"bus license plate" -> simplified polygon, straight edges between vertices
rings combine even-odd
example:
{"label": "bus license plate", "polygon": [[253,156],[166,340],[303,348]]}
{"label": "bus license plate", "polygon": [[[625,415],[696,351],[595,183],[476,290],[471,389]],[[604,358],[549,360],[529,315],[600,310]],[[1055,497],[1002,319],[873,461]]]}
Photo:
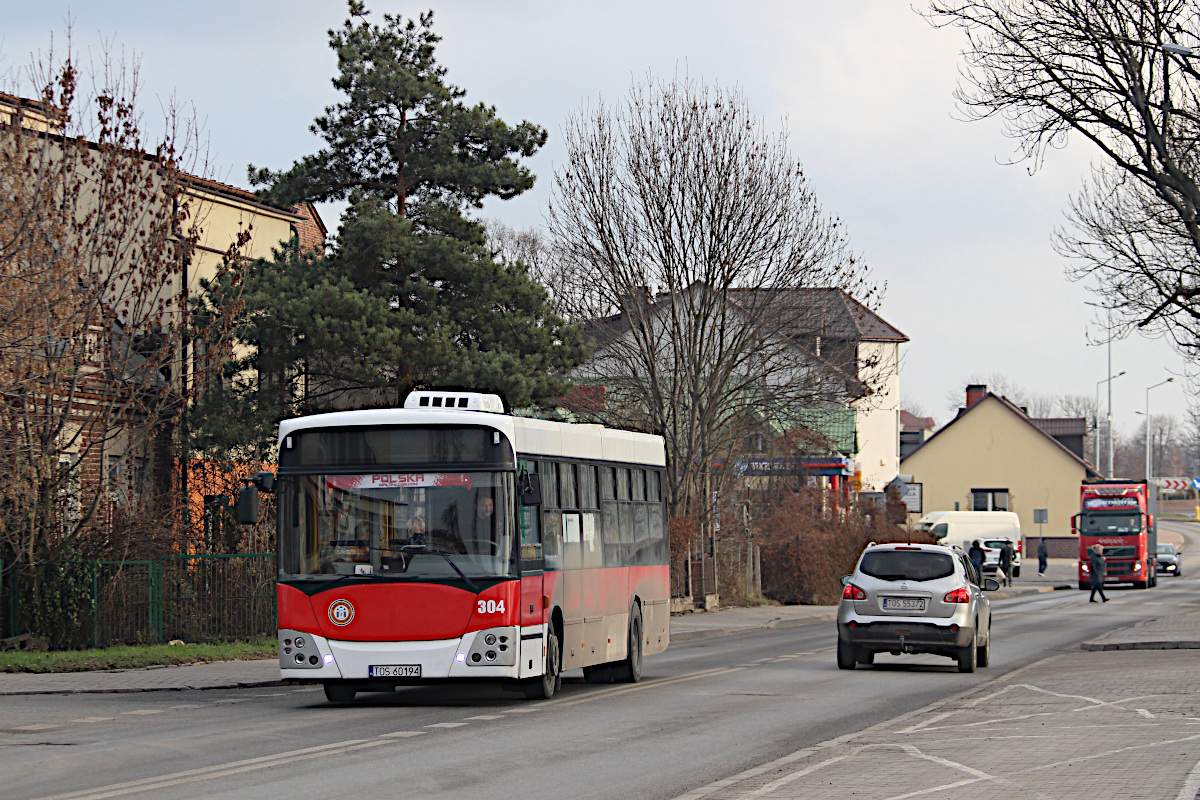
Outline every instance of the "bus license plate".
{"label": "bus license plate", "polygon": [[884,610],[925,611],[925,600],[922,598],[882,598],[882,607]]}
{"label": "bus license plate", "polygon": [[382,677],[393,678],[397,677],[412,678],[421,678],[421,665],[373,665],[369,667],[369,677]]}

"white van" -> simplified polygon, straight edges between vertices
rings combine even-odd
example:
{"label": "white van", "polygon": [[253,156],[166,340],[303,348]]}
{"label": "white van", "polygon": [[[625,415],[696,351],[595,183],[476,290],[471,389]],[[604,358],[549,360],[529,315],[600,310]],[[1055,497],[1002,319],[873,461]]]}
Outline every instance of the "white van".
{"label": "white van", "polygon": [[940,511],[927,514],[914,526],[916,530],[929,531],[938,539],[959,544],[967,551],[975,539],[981,540],[985,554],[984,570],[991,572],[997,568],[1000,547],[1004,541],[1008,541],[1013,550],[1013,577],[1019,577],[1022,551],[1022,541],[1019,518],[1015,512],[999,511]]}

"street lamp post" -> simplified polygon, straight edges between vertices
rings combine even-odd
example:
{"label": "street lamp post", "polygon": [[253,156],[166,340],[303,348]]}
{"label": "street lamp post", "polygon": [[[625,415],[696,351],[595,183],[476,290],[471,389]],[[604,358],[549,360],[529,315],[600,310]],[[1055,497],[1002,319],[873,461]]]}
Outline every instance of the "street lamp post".
{"label": "street lamp post", "polygon": [[1148,486],[1149,486],[1152,478],[1151,426],[1150,405],[1150,391],[1153,389],[1175,381],[1173,376],[1161,382],[1146,388],[1145,435],[1146,442],[1145,455],[1145,473]]}
{"label": "street lamp post", "polygon": [[[1106,383],[1110,383],[1109,396],[1109,420],[1110,442],[1111,444],[1111,381],[1126,374],[1126,370],[1097,382],[1096,391],[1096,406],[1094,414],[1094,449],[1095,455],[1094,464],[1098,471],[1100,458],[1099,415],[1100,387]],[[1110,452],[1109,477],[1111,477],[1111,452]]]}
{"label": "street lamp post", "polygon": [[[1106,312],[1107,317],[1106,326],[1106,336],[1108,368],[1107,372],[1111,376],[1108,381],[1107,428],[1107,469],[1106,474],[1111,478],[1113,471],[1114,452],[1112,430],[1112,386],[1111,381],[1113,376],[1112,369],[1112,306],[1089,302],[1085,301],[1085,304],[1098,308],[1103,308]],[[1097,470],[1099,467],[1099,457],[1097,453]]]}

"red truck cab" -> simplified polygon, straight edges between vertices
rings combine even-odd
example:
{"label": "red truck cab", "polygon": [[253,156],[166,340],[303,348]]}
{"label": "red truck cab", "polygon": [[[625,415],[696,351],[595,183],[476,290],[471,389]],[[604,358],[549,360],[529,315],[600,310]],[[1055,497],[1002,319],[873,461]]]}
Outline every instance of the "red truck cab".
{"label": "red truck cab", "polygon": [[1123,480],[1097,480],[1083,483],[1081,487],[1080,513],[1072,519],[1073,531],[1079,535],[1078,583],[1081,591],[1090,587],[1089,552],[1091,547],[1098,544],[1103,547],[1107,565],[1104,584],[1131,583],[1134,588],[1143,589],[1156,585],[1156,532],[1154,516],[1151,512],[1147,483]]}

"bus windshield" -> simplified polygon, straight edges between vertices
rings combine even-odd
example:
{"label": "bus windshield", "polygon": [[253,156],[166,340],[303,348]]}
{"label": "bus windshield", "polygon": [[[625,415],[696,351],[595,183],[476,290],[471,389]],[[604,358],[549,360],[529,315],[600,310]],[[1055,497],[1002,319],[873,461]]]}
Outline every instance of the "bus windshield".
{"label": "bus windshield", "polygon": [[1140,515],[1135,513],[1110,513],[1106,514],[1094,513],[1083,513],[1081,523],[1081,533],[1088,535],[1136,534],[1141,531]]}
{"label": "bus windshield", "polygon": [[445,579],[515,577],[516,567],[513,518],[513,474],[509,472],[427,472],[417,473],[329,474],[281,476],[277,484],[281,567],[282,576],[370,576],[406,579]]}

